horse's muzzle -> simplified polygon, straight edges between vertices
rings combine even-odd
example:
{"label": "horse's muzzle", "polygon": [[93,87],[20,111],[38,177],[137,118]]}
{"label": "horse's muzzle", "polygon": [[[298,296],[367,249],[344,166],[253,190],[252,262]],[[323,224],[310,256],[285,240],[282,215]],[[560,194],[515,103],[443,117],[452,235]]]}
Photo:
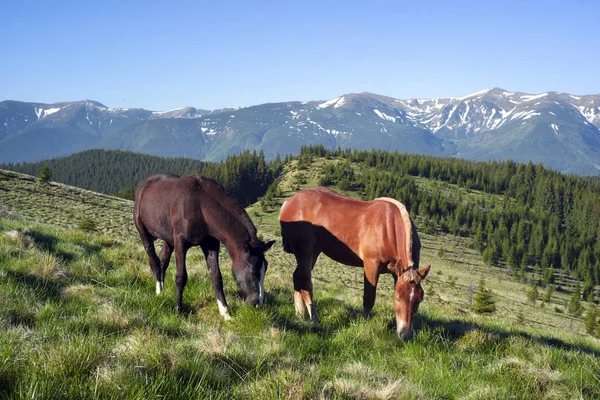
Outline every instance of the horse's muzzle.
{"label": "horse's muzzle", "polygon": [[259,295],[257,294],[251,294],[253,295],[248,295],[246,298],[246,302],[252,307],[258,307],[259,305]]}
{"label": "horse's muzzle", "polygon": [[396,332],[399,339],[403,341],[411,339],[414,333],[414,331],[411,323],[407,326],[401,319],[397,318],[397,323]]}

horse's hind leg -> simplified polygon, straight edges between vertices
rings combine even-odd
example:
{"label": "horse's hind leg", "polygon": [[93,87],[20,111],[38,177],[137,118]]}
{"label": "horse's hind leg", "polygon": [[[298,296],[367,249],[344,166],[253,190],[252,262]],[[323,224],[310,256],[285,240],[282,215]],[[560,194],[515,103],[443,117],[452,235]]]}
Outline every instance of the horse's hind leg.
{"label": "horse's hind leg", "polygon": [[159,286],[159,282],[161,279],[161,272],[160,261],[156,254],[155,248],[154,244],[155,238],[151,236],[144,226],[140,226],[138,229],[145,250],[149,258],[150,266],[153,273],[156,279],[157,283],[156,293],[160,295]]}
{"label": "horse's hind leg", "polygon": [[316,310],[312,300],[313,289],[312,282],[312,270],[319,254],[319,252],[309,251],[298,254],[295,254],[298,265],[293,275],[294,287],[294,299],[296,311],[296,315],[300,318],[303,318],[304,314],[304,307],[306,306],[311,320],[317,319]]}
{"label": "horse's hind leg", "polygon": [[163,291],[164,287],[164,281],[167,269],[169,265],[170,260],[173,250],[173,245],[167,242],[168,241],[163,241],[163,246],[159,256],[160,262],[160,275],[157,279],[156,284],[156,293],[159,294]]}
{"label": "horse's hind leg", "polygon": [[212,283],[215,293],[220,314],[226,321],[231,319],[231,317],[224,294],[222,278],[218,262],[218,257],[220,244],[215,238],[207,238],[202,241],[201,246],[205,256],[207,264],[211,277]]}

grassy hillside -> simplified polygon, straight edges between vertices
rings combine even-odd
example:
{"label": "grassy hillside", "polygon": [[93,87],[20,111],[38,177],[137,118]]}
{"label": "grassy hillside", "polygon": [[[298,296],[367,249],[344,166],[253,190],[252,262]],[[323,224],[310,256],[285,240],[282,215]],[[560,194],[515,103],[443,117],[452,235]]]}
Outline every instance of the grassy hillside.
{"label": "grassy hillside", "polygon": [[[175,314],[174,260],[169,269],[164,293],[157,297],[146,256],[130,222],[133,203],[54,183],[45,186],[23,175],[2,171],[0,175],[0,338],[0,398],[252,398],[591,398],[600,397],[600,341],[585,335],[582,319],[569,319],[564,312],[568,294],[557,292],[544,308],[526,302],[527,286],[511,279],[501,268],[484,266],[478,253],[468,248],[463,237],[421,234],[423,245],[422,262],[432,264],[432,271],[424,283],[425,299],[419,311],[415,339],[402,344],[395,335],[390,276],[382,278],[372,319],[362,318],[362,271],[320,258],[314,270],[315,302],[321,320],[316,324],[295,319],[291,279],[295,260],[282,251],[280,240],[268,254],[269,268],[265,282],[267,293],[266,305],[259,309],[248,308],[237,295],[226,253],[222,252],[220,260],[233,319],[228,323],[220,319],[207,269],[198,249],[190,250],[188,260],[189,281],[184,296],[184,315]],[[315,159],[309,167],[299,172],[295,161],[287,164],[279,182],[279,204],[297,189],[318,184],[324,165],[337,160]],[[483,277],[497,300],[498,312],[489,318],[468,311],[471,288]],[[257,204],[247,209],[264,239],[279,239],[278,206],[263,207]],[[98,231],[79,230],[84,215],[95,223]]]}

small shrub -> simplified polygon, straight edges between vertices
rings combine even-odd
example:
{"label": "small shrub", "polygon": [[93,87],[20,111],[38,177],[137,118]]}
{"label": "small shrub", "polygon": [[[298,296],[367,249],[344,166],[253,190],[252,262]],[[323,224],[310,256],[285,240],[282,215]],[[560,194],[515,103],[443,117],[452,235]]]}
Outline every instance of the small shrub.
{"label": "small shrub", "polygon": [[89,232],[93,232],[97,231],[97,225],[95,221],[89,217],[84,217],[79,223],[78,228],[84,231]]}
{"label": "small shrub", "polygon": [[445,256],[446,252],[446,251],[443,246],[440,246],[439,250],[438,251],[438,256],[439,258],[443,258]]}
{"label": "small shrub", "polygon": [[456,280],[454,276],[450,276],[448,283],[449,287],[454,288],[456,285]]}

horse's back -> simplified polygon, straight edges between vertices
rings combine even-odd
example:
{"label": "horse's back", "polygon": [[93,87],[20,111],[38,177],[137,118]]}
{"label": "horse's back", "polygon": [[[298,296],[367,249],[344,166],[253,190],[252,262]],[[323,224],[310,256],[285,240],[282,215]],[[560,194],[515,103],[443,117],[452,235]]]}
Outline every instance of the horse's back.
{"label": "horse's back", "polygon": [[290,198],[283,206],[280,215],[280,221],[284,250],[290,253],[294,253],[307,250],[322,253],[343,264],[361,266],[362,262],[359,252],[360,223],[365,208],[369,207],[369,203],[344,197],[329,189],[320,187],[300,191]]}
{"label": "horse's back", "polygon": [[176,205],[184,201],[186,196],[191,197],[193,190],[191,187],[196,179],[193,176],[181,177],[171,174],[162,174],[148,177],[140,183],[136,192],[134,207],[134,221],[137,228],[141,233],[145,230],[149,232],[153,237],[173,242],[173,228],[171,218]]}
{"label": "horse's back", "polygon": [[343,196],[329,189],[319,187],[298,192],[283,205],[280,216],[284,249],[289,252],[306,247],[307,244],[337,261],[350,265],[359,265],[366,259],[378,258],[384,263],[404,257],[410,247],[412,225],[405,208],[402,204],[392,199],[377,199],[370,201],[360,201]]}

